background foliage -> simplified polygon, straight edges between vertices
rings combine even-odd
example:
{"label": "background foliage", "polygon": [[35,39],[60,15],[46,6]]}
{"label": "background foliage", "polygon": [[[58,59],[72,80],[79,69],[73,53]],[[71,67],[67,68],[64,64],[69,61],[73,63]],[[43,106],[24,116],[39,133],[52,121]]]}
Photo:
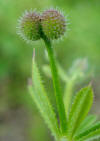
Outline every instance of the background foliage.
{"label": "background foliage", "polygon": [[[58,43],[54,43],[56,53],[59,63],[63,66],[66,71],[71,66],[73,61],[78,58],[87,58],[89,63],[89,69],[93,71],[92,76],[83,82],[77,84],[74,91],[79,90],[80,87],[85,85],[92,81],[95,97],[94,104],[91,113],[96,113],[100,118],[100,109],[99,111],[100,103],[100,86],[99,88],[100,79],[100,30],[99,32],[100,26],[100,0],[83,0],[85,1],[79,0],[43,0],[42,2],[38,0],[13,0],[15,1],[9,0],[0,0],[0,141],[28,141],[26,140],[33,141],[43,141],[48,140],[48,141],[52,140],[49,131],[41,118],[39,113],[28,92],[27,85],[27,81],[29,77],[31,77],[32,52],[32,47],[36,47],[36,59],[40,68],[46,63],[44,55],[45,51],[44,47],[44,43],[42,41],[34,42],[31,46],[27,44],[16,35],[17,20],[22,13],[27,9],[33,8],[37,8],[38,10],[42,10],[46,8],[51,6],[58,7],[65,11],[65,15],[67,13],[71,23],[68,28],[71,30],[67,32],[69,36]],[[41,71],[44,81],[45,79],[46,89],[49,89],[50,94],[49,96],[55,107],[55,100],[52,93],[53,89],[52,88],[52,83],[50,79],[46,77]],[[63,88],[63,81],[62,83],[62,90]]]}

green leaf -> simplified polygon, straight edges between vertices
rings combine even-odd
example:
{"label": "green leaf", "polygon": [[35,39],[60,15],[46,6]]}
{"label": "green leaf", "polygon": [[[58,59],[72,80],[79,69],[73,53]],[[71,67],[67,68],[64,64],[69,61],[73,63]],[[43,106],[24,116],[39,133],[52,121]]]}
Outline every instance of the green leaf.
{"label": "green leaf", "polygon": [[73,79],[71,79],[67,82],[69,83],[66,83],[64,94],[63,100],[64,100],[65,109],[67,117],[69,114],[69,112],[71,107],[73,95],[73,89],[75,84],[75,80]]}
{"label": "green leaf", "polygon": [[51,71],[49,65],[44,65],[42,69],[43,69],[43,71],[46,76],[51,78],[52,76]]}
{"label": "green leaf", "polygon": [[86,117],[80,125],[77,131],[76,130],[76,135],[82,132],[90,127],[96,122],[97,118],[97,116],[95,115],[90,115]]}
{"label": "green leaf", "polygon": [[100,138],[100,121],[98,122],[90,128],[76,136],[74,139],[76,140],[74,141],[88,141]]}
{"label": "green leaf", "polygon": [[71,110],[69,114],[68,125],[68,133],[67,133],[70,138],[72,138],[75,133],[83,120],[84,120],[90,109],[92,105],[93,101],[93,94],[90,86],[88,87],[86,87],[81,90],[76,96],[72,105]]}
{"label": "green leaf", "polygon": [[[67,82],[68,82],[69,78],[68,77],[66,72],[65,74],[65,72],[61,66],[60,67],[59,63],[57,63],[58,72],[60,77],[62,81]],[[51,72],[50,67],[49,65],[44,65],[43,67],[43,71],[45,74],[47,76],[51,78],[52,76]]]}
{"label": "green leaf", "polygon": [[41,113],[41,114],[48,126],[52,132],[52,133],[56,138],[58,137],[60,133],[58,125],[58,123],[55,112],[54,111],[52,105],[51,105],[46,93],[42,83],[41,80],[39,72],[36,64],[33,58],[33,65],[32,80],[33,86],[31,85],[29,85],[29,89],[30,93],[38,108]]}
{"label": "green leaf", "polygon": [[67,74],[62,67],[63,66],[59,66],[61,65],[57,62],[58,72],[60,77],[64,82],[68,82],[69,78]]}

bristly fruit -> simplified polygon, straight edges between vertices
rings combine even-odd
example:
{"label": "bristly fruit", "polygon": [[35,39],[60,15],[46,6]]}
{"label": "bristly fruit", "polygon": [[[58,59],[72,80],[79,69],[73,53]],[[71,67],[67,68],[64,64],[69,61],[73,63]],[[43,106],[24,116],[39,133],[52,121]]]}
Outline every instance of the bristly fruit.
{"label": "bristly fruit", "polygon": [[65,33],[66,29],[66,21],[64,15],[57,10],[53,9],[48,10],[44,11],[41,17],[41,21],[42,29],[45,35],[50,39],[57,39],[59,38]]}
{"label": "bristly fruit", "polygon": [[40,15],[35,11],[29,11],[25,12],[25,14],[19,19],[18,32],[18,33],[24,40],[29,41],[34,41],[40,39],[39,26],[40,28]]}

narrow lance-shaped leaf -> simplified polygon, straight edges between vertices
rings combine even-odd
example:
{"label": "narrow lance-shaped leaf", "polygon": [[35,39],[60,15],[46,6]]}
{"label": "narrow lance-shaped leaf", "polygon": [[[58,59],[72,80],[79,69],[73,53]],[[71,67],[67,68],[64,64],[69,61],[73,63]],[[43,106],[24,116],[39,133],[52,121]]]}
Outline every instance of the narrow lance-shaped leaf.
{"label": "narrow lance-shaped leaf", "polygon": [[69,115],[68,124],[68,136],[71,138],[73,138],[73,136],[77,130],[80,125],[80,123],[84,120],[90,109],[93,101],[93,95],[90,85],[89,87],[83,88],[76,96],[72,105],[72,107]]}
{"label": "narrow lance-shaped leaf", "polygon": [[49,100],[45,91],[42,82],[41,84],[41,80],[39,72],[36,64],[34,58],[33,60],[33,67],[32,78],[33,86],[29,85],[29,90],[33,99],[35,102],[43,117],[45,121],[48,125],[48,126],[52,132],[52,134],[56,137],[58,137],[60,133],[59,131],[58,122],[56,118],[56,115],[54,111],[53,112],[53,108],[52,105],[51,105]]}
{"label": "narrow lance-shaped leaf", "polygon": [[100,138],[100,121],[98,122],[91,127],[85,131],[81,133],[74,138],[75,140],[76,141],[92,141],[92,140]]}
{"label": "narrow lance-shaped leaf", "polygon": [[95,115],[88,115],[83,121],[80,125],[77,131],[76,130],[76,135],[84,131],[89,128],[96,122],[97,118],[97,116]]}

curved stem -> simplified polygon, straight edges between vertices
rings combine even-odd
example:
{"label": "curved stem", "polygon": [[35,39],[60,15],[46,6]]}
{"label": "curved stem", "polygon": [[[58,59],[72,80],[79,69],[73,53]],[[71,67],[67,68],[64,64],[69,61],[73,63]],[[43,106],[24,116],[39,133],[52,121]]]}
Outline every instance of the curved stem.
{"label": "curved stem", "polygon": [[65,110],[62,96],[60,88],[60,85],[58,76],[58,72],[56,66],[55,59],[52,46],[51,43],[51,41],[44,36],[43,38],[45,43],[49,58],[50,62],[51,69],[53,81],[54,88],[55,92],[56,102],[58,110],[59,117],[60,121],[60,125],[62,133],[65,133],[66,132],[66,128],[67,124]]}

